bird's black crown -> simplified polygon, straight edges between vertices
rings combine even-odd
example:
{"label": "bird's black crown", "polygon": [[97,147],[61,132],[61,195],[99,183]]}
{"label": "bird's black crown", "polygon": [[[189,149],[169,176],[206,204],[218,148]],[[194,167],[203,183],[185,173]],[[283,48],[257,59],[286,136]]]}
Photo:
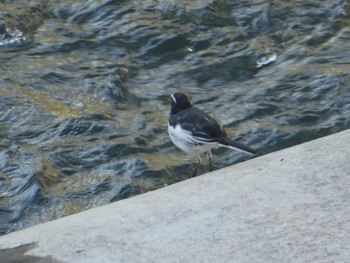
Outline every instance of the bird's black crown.
{"label": "bird's black crown", "polygon": [[182,93],[175,93],[171,95],[171,113],[174,114],[175,114],[181,111],[192,107],[192,106],[186,94]]}

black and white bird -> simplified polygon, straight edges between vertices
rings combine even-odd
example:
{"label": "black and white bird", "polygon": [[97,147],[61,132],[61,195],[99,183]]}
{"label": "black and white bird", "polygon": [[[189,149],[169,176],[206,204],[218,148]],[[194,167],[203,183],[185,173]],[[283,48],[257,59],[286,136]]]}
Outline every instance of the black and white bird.
{"label": "black and white bird", "polygon": [[169,135],[172,141],[177,147],[191,155],[198,158],[198,162],[193,175],[195,177],[201,161],[200,155],[204,153],[208,154],[210,170],[212,172],[211,159],[212,158],[211,149],[212,149],[222,146],[252,154],[257,153],[253,149],[247,146],[229,139],[225,130],[215,119],[205,112],[195,107],[193,107],[186,94],[181,93],[175,93],[171,95],[171,108],[168,125],[168,129]]}

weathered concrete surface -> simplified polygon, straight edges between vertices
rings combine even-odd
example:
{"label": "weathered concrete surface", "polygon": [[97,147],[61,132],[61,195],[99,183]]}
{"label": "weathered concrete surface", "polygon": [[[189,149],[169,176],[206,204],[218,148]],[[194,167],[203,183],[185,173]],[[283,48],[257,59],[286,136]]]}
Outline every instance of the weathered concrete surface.
{"label": "weathered concrete surface", "polygon": [[23,251],[24,244],[32,244],[18,257],[46,258],[53,262],[87,263],[106,262],[182,262],[328,262],[350,262],[350,130],[274,153],[170,186],[162,189],[64,218],[0,237],[0,262],[3,253],[16,252],[17,247]]}

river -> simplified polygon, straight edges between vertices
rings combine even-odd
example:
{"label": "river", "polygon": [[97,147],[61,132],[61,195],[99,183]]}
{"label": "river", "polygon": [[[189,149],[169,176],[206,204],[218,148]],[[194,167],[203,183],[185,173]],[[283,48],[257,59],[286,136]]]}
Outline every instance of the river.
{"label": "river", "polygon": [[[187,93],[195,106],[205,110],[220,120],[232,138],[252,147],[261,155],[334,133],[350,127],[350,67],[350,3],[345,0],[326,1],[316,0],[294,1],[222,0],[162,1],[118,0],[82,1],[72,0],[50,1],[0,1],[0,235],[166,186],[190,178],[196,163],[171,144],[167,131],[167,122],[169,111],[169,94],[178,91]],[[251,158],[241,153],[221,148],[213,152],[214,170]],[[200,173],[207,172],[207,167],[204,162]]]}

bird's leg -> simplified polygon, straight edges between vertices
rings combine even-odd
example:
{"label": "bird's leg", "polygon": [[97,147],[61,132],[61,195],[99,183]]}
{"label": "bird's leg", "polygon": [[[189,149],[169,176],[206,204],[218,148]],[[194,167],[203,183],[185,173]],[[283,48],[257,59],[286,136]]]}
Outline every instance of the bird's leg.
{"label": "bird's leg", "polygon": [[207,154],[208,154],[209,166],[210,173],[212,170],[212,154],[210,150],[209,150]]}
{"label": "bird's leg", "polygon": [[201,163],[201,159],[202,158],[198,157],[198,161],[196,167],[192,176],[193,177],[197,176],[197,171],[199,167],[199,166]]}

